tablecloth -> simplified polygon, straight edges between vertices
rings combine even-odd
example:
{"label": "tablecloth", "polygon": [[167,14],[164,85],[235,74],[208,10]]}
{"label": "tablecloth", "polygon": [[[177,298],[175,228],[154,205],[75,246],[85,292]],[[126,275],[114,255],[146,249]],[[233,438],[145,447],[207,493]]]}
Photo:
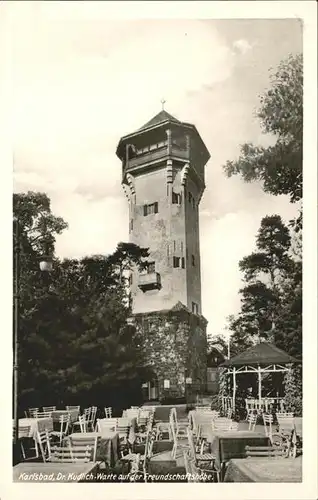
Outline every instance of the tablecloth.
{"label": "tablecloth", "polygon": [[[176,408],[178,422],[187,418],[187,407],[185,404],[179,405],[181,404],[177,404],[175,405],[161,405],[155,406],[155,409],[154,418],[156,422],[160,421],[167,422],[169,421],[169,415],[172,408]],[[143,410],[147,410],[147,406],[143,406],[142,408]]]}
{"label": "tablecloth", "polygon": [[211,443],[211,452],[216,458],[216,465],[220,468],[226,462],[233,458],[245,458],[245,448],[247,445],[252,446],[270,446],[270,439],[263,434],[250,431],[235,431],[219,432],[213,433],[212,429],[207,438],[207,441]]}
{"label": "tablecloth", "polygon": [[84,442],[86,438],[91,438],[98,437],[97,445],[97,449],[96,460],[104,462],[111,466],[115,465],[119,458],[119,436],[117,432],[104,432],[103,433],[95,432],[77,433],[73,433],[67,437],[70,439],[73,437],[79,440],[83,439]]}
{"label": "tablecloth", "polygon": [[[53,422],[52,418],[47,417],[49,418],[23,418],[19,419],[19,428],[23,426],[30,426],[29,436],[27,437],[35,438],[36,436],[37,431],[41,432],[47,429],[48,431],[52,431],[53,429]],[[19,437],[21,437],[20,434],[19,432]]]}
{"label": "tablecloth", "polygon": [[63,483],[68,482],[84,482],[88,479],[89,481],[91,474],[95,475],[99,466],[99,462],[75,463],[56,463],[48,462],[44,463],[32,462],[23,462],[13,467],[13,482],[41,482],[45,483],[50,482],[59,482]]}
{"label": "tablecloth", "polygon": [[302,482],[302,464],[301,457],[295,458],[269,457],[261,458],[231,459],[228,464],[224,479],[224,482],[260,482],[264,483],[269,482]]}
{"label": "tablecloth", "polygon": [[201,430],[201,434],[205,434],[209,432],[207,429],[211,429],[212,425],[212,422],[213,418],[211,413],[209,412],[199,412],[195,410],[191,410],[188,415],[188,418],[190,426],[196,434],[200,425]]}

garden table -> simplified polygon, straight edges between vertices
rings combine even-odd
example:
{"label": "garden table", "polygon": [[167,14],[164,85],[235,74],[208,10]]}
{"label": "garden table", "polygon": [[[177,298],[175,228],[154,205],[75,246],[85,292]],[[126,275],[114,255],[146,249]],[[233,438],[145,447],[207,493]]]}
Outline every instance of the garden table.
{"label": "garden table", "polygon": [[103,431],[102,433],[98,432],[85,432],[73,433],[68,436],[67,439],[72,438],[76,438],[77,440],[97,437],[97,447],[96,460],[104,462],[111,466],[115,465],[119,458],[119,436],[117,432],[109,431]]}
{"label": "garden table", "polygon": [[36,436],[37,431],[42,432],[45,430],[52,431],[53,429],[53,419],[49,417],[47,418],[23,418],[19,419],[19,428],[23,426],[30,426],[29,438],[30,437],[34,439]]}
{"label": "garden table", "polygon": [[264,434],[251,431],[239,431],[213,432],[211,429],[207,436],[207,442],[211,443],[211,452],[216,458],[216,464],[221,470],[226,462],[233,458],[246,458],[245,448],[247,445],[252,446],[270,446],[270,439]]}
{"label": "garden table", "polygon": [[47,462],[43,463],[35,462],[23,462],[13,467],[13,482],[59,482],[63,483],[68,482],[83,482],[92,480],[96,473],[99,467],[99,462],[75,463],[66,463],[58,462],[60,463]]}
{"label": "garden table", "polygon": [[260,482],[264,483],[269,482],[302,482],[302,463],[301,456],[295,459],[291,458],[273,457],[254,457],[256,458],[235,459],[231,459],[228,464],[224,479],[224,482]]}

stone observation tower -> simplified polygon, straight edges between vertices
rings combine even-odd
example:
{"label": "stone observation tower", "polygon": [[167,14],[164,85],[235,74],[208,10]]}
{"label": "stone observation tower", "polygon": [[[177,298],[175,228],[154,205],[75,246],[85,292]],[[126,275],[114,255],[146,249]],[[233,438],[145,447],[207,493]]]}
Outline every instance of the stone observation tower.
{"label": "stone observation tower", "polygon": [[143,333],[144,342],[153,371],[153,379],[144,387],[146,399],[182,396],[204,391],[206,382],[206,319],[202,316],[199,229],[199,204],[205,188],[205,167],[210,155],[195,126],[178,120],[163,110],[138,130],[121,138],[117,148],[117,155],[122,162],[122,184],[129,203],[129,228],[130,242],[149,249],[150,254],[146,270],[140,274],[136,268],[131,277],[132,314],[136,325]]}

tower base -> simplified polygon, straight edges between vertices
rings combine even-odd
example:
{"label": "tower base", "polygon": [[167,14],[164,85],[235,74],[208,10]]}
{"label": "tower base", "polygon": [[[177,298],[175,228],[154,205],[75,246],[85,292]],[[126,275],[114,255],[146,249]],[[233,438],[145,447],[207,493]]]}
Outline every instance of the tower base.
{"label": "tower base", "polygon": [[134,315],[135,326],[142,337],[147,363],[153,375],[153,379],[143,385],[145,400],[155,400],[166,401],[175,399],[184,398],[189,402],[194,401],[197,394],[203,393],[206,389],[207,357],[207,345],[206,330],[207,322],[204,317],[194,314],[184,305],[179,302],[170,310],[165,310],[148,313],[142,313]]}

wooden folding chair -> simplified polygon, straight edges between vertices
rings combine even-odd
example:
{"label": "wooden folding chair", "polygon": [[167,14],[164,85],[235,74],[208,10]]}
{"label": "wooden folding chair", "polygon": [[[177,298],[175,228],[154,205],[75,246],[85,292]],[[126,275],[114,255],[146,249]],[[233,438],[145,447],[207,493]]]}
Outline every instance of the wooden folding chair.
{"label": "wooden folding chair", "polygon": [[204,469],[204,466],[208,467],[209,472],[213,474],[216,478],[218,483],[220,480],[220,471],[217,469],[215,464],[216,458],[213,454],[209,453],[197,453],[195,446],[192,432],[189,427],[187,431],[188,441],[188,453],[190,457],[194,462],[194,465],[200,467],[201,463]]}
{"label": "wooden folding chair", "polygon": [[278,457],[276,456],[286,457],[287,455],[286,451],[287,450],[282,447],[278,448],[279,447],[269,446],[246,446],[245,448],[246,456],[247,458],[252,457]]}

